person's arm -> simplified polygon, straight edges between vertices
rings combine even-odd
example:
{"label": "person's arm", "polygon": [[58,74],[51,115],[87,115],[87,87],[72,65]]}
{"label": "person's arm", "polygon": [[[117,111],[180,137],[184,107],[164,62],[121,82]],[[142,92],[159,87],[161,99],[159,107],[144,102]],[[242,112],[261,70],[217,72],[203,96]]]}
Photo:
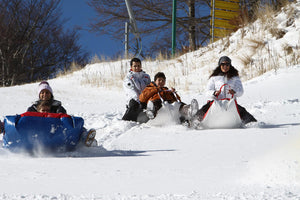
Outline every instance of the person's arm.
{"label": "person's arm", "polygon": [[139,96],[139,101],[142,103],[146,103],[146,105],[151,96],[149,92],[149,88],[145,88]]}
{"label": "person's arm", "polygon": [[168,94],[167,96],[171,99],[167,99],[165,100],[180,101],[181,103],[181,99],[180,97],[177,93],[175,88],[171,87],[170,89],[167,88],[163,91],[167,93]]}
{"label": "person's arm", "polygon": [[56,113],[61,113],[65,114],[67,113],[66,109],[62,106],[60,101],[54,100],[53,101],[51,107],[51,112]]}
{"label": "person's arm", "polygon": [[56,113],[60,113],[67,114],[67,113],[66,109],[62,106],[59,106],[56,112]]}
{"label": "person's arm", "polygon": [[37,112],[36,105],[36,104],[31,105],[33,106],[28,107],[27,112]]}
{"label": "person's arm", "polygon": [[218,97],[219,91],[216,91],[215,88],[215,82],[213,77],[211,77],[208,81],[206,89],[207,91],[206,90],[206,95],[210,98],[215,98],[217,95]]}
{"label": "person's arm", "polygon": [[123,83],[123,87],[128,100],[129,101],[130,99],[134,99],[135,101],[139,102],[139,93],[134,83],[133,77],[130,78],[128,75],[124,80]]}
{"label": "person's arm", "polygon": [[147,87],[146,86],[150,84],[151,83],[151,79],[149,75],[145,73],[144,72],[143,82],[142,80],[143,84],[142,87],[143,89]]}
{"label": "person's arm", "polygon": [[230,84],[231,88],[234,92],[234,94],[237,98],[238,97],[242,96],[244,92],[242,83],[239,77],[237,76],[235,77],[233,77],[231,81],[232,83]]}
{"label": "person's arm", "polygon": [[143,106],[148,103],[149,99],[154,96],[158,92],[157,88],[153,87],[146,87],[139,96],[139,98],[140,102]]}

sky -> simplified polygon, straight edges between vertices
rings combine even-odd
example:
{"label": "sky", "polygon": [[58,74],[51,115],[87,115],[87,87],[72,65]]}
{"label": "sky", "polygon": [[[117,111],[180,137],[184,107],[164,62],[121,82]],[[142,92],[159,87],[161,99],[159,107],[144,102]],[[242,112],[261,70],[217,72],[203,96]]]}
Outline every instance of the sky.
{"label": "sky", "polygon": [[[87,0],[61,0],[62,11],[63,13],[63,18],[69,19],[65,25],[66,28],[72,28],[76,26],[81,26],[84,30],[80,30],[80,43],[84,48],[90,52],[92,58],[96,53],[99,57],[104,56],[109,57],[113,56],[118,52],[126,51],[123,43],[125,36],[118,41],[109,37],[109,35],[102,35],[100,36],[95,33],[91,33],[87,31],[89,23],[96,17],[96,12],[87,4]],[[150,38],[143,38],[142,42],[145,44]],[[204,12],[209,12],[209,10],[205,9]],[[125,31],[125,24],[124,29]]]}
{"label": "sky", "polygon": [[90,52],[91,57],[97,54],[98,57],[105,56],[113,56],[117,52],[124,49],[123,38],[120,38],[120,41],[113,40],[107,35],[102,35],[100,36],[95,33],[91,33],[87,30],[90,22],[95,16],[96,18],[96,13],[91,7],[87,5],[86,0],[61,0],[61,5],[63,16],[63,18],[69,19],[64,26],[67,28],[72,28],[76,26],[81,26],[84,30],[80,31],[80,41],[79,41],[83,48]]}

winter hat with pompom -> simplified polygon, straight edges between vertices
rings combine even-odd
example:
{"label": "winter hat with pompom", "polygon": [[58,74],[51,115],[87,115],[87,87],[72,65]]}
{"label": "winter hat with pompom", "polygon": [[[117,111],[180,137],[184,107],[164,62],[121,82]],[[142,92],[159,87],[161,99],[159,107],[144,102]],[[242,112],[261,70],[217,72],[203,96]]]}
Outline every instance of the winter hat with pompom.
{"label": "winter hat with pompom", "polygon": [[46,89],[47,90],[53,95],[53,93],[52,89],[47,81],[43,81],[39,84],[38,89],[38,96],[42,90]]}
{"label": "winter hat with pompom", "polygon": [[219,66],[222,64],[220,63],[226,62],[230,64],[231,66],[231,59],[230,58],[226,56],[222,56],[219,60],[218,65]]}

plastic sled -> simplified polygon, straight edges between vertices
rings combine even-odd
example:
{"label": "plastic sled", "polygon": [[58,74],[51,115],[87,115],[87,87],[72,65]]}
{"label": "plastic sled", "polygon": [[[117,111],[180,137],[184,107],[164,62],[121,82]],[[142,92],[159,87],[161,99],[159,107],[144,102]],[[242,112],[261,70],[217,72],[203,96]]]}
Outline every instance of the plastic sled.
{"label": "plastic sled", "polygon": [[80,117],[74,117],[66,114],[52,113],[47,113],[27,112],[20,115],[6,116],[4,120],[4,126],[3,147],[14,151],[19,150],[32,151],[36,149],[49,150],[67,150],[65,151],[73,150],[79,142],[81,134],[83,131],[84,120]]}
{"label": "plastic sled", "polygon": [[178,102],[171,103],[171,104],[165,101],[165,102],[162,103],[162,107],[159,109],[155,118],[150,120],[147,122],[149,125],[160,126],[168,124],[176,124],[180,123],[179,116],[180,118],[179,108],[181,104]]}
{"label": "plastic sled", "polygon": [[[160,98],[162,103],[162,107],[159,109],[155,118],[148,121],[148,124],[152,125],[159,126],[167,124],[176,124],[180,123],[180,116],[179,109],[181,104],[180,103],[179,99],[178,99],[176,94],[172,91],[173,94],[176,99],[176,101],[172,103],[169,103],[163,99],[159,92],[158,94]],[[171,91],[170,89],[169,91]]]}
{"label": "plastic sled", "polygon": [[204,128],[212,129],[229,128],[238,128],[242,126],[242,121],[240,117],[239,111],[238,111],[236,99],[223,99],[219,100],[214,100],[205,115],[200,125]]}

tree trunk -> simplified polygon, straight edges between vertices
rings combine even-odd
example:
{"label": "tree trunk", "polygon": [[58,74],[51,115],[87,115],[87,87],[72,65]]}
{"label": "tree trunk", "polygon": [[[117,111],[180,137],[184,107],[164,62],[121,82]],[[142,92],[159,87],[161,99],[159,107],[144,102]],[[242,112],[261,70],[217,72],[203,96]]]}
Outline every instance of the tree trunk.
{"label": "tree trunk", "polygon": [[196,38],[195,34],[196,36],[195,29],[195,0],[189,0],[189,20],[190,18],[189,23],[189,51],[192,52],[190,51],[195,51],[196,49]]}
{"label": "tree trunk", "polygon": [[2,85],[4,88],[5,84],[5,61],[4,57],[2,53],[2,51],[0,48],[0,54],[2,66]]}
{"label": "tree trunk", "polygon": [[15,72],[12,76],[10,86],[13,86],[15,83],[16,76]]}

